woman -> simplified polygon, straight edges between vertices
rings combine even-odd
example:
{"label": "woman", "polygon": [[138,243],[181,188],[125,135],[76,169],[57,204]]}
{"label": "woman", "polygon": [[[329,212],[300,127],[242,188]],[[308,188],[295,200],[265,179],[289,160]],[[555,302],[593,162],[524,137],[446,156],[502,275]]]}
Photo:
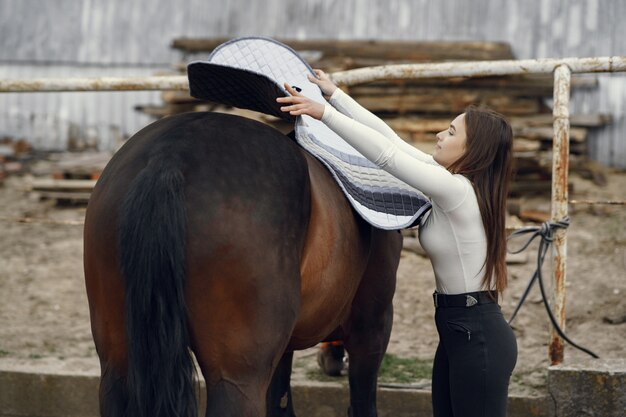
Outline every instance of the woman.
{"label": "woman", "polygon": [[434,359],[432,385],[433,416],[471,417],[476,416],[505,416],[509,378],[516,362],[517,352],[515,336],[501,314],[497,299],[507,285],[505,257],[506,252],[505,223],[506,198],[511,169],[512,129],[502,116],[489,110],[471,107],[452,121],[449,128],[437,134],[437,144],[432,156],[424,153],[400,139],[391,128],[336,87],[322,71],[315,70],[317,77],[309,76],[310,80],[319,86],[331,105],[318,103],[300,95],[285,83],[291,97],[278,98],[282,111],[295,115],[306,114],[322,121],[368,159],[388,172],[424,193],[432,200],[432,210],[421,220],[419,238],[431,260],[435,274],[436,290],[433,296],[436,308],[435,318],[440,340]]}

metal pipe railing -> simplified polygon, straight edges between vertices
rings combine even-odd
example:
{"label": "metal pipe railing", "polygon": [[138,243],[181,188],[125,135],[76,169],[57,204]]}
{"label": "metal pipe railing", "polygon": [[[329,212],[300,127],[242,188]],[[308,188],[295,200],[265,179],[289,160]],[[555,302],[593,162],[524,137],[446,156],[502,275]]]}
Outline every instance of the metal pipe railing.
{"label": "metal pipe railing", "polygon": [[432,78],[443,77],[475,77],[532,74],[546,74],[553,73],[557,67],[565,65],[570,68],[571,73],[589,73],[626,71],[626,56],[616,56],[612,57],[580,58],[546,59],[514,60],[460,62],[390,65],[355,69],[334,73],[332,77],[333,81],[343,85],[351,85],[386,79]]}
{"label": "metal pipe railing", "polygon": [[[626,72],[626,57],[622,56],[609,57],[486,61],[391,65],[356,69],[330,74],[333,81],[346,86],[387,79],[433,78],[448,77],[475,77],[528,74],[554,74],[554,104],[553,115],[554,119],[551,221],[558,221],[567,216],[568,210],[569,121],[568,111],[571,73]],[[73,91],[127,91],[150,90],[189,90],[187,76],[152,76],[146,77],[58,78],[0,80],[0,92],[50,92]],[[556,230],[553,251],[553,295],[552,300],[555,316],[560,327],[565,329],[565,293],[567,249],[567,237],[565,229]],[[563,341],[553,329],[549,347],[549,354],[552,365],[563,362],[564,350]]]}
{"label": "metal pipe railing", "polygon": [[[332,73],[331,77],[336,83],[347,86],[386,79],[434,78],[445,77],[479,77],[504,75],[552,73],[558,66],[567,65],[572,73],[619,72],[626,71],[626,56],[615,56],[614,57],[512,60],[457,62],[389,65],[356,69]],[[64,78],[16,79],[0,80],[0,92],[50,92],[73,91],[127,91],[150,90],[188,90],[188,81],[186,76],[150,76],[142,77]]]}
{"label": "metal pipe railing", "polygon": [[189,86],[187,76],[155,76],[133,77],[103,77],[81,78],[47,78],[25,79],[8,79],[0,80],[0,92],[12,92],[16,93],[33,92],[74,92],[97,91],[123,91],[176,90],[188,90]]}

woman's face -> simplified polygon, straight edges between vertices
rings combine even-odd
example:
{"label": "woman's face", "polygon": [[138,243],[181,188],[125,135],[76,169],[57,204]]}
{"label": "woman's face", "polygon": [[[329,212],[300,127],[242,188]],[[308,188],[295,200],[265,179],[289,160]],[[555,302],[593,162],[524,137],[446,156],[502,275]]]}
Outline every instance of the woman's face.
{"label": "woman's face", "polygon": [[436,134],[437,142],[433,156],[434,160],[441,165],[447,168],[459,158],[464,153],[467,139],[466,137],[465,118],[465,114],[463,113],[456,117],[451,123],[448,129],[447,129]]}

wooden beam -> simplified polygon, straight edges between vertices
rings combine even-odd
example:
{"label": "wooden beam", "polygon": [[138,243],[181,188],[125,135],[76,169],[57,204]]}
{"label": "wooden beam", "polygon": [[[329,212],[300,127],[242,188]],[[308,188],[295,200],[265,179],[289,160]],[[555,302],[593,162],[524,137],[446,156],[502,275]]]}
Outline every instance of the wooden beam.
{"label": "wooden beam", "polygon": [[[514,58],[511,48],[508,43],[499,42],[461,41],[437,41],[425,42],[403,41],[353,40],[319,39],[303,40],[277,38],[277,40],[299,51],[320,51],[325,55],[348,56],[354,59],[369,58],[384,60],[404,60],[418,62],[442,61],[451,60],[497,60]],[[231,38],[212,38],[208,39],[196,38],[177,38],[172,42],[171,47],[189,53],[209,52]]]}
{"label": "wooden beam", "polygon": [[463,112],[466,107],[471,104],[483,104],[496,109],[503,114],[512,115],[528,115],[538,113],[540,109],[540,102],[535,98],[514,98],[497,95],[489,97],[482,96],[478,91],[467,90],[462,93],[441,90],[441,94],[435,95],[425,94],[370,96],[355,97],[361,105],[373,112],[406,114],[411,113],[443,113],[447,114]]}
{"label": "wooden beam", "polygon": [[92,192],[74,192],[52,191],[34,191],[40,199],[66,200],[80,202],[88,202]]}
{"label": "wooden beam", "polygon": [[92,190],[96,183],[96,180],[72,180],[70,179],[60,180],[48,178],[43,178],[39,179],[34,179],[30,184],[30,189],[35,190]]}

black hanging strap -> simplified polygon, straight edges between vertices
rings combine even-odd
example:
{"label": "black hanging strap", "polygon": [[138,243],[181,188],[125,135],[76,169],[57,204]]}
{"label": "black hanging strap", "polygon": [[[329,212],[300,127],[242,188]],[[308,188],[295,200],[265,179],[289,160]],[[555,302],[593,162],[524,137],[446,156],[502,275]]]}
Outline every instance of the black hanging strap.
{"label": "black hanging strap", "polygon": [[568,338],[559,326],[550,308],[543,281],[541,270],[548,249],[550,245],[554,240],[554,231],[557,229],[566,229],[570,223],[569,216],[557,222],[548,221],[544,223],[539,227],[529,227],[518,230],[512,233],[507,240],[516,237],[528,234],[531,234],[526,243],[518,250],[509,252],[513,254],[519,253],[525,250],[532,242],[536,237],[541,237],[538,253],[537,262],[537,267],[513,313],[508,322],[511,324],[528,295],[535,282],[538,281],[541,290],[542,300],[552,324],[560,337],[576,348],[586,353],[595,358],[599,358],[596,354],[589,350],[578,345]]}

